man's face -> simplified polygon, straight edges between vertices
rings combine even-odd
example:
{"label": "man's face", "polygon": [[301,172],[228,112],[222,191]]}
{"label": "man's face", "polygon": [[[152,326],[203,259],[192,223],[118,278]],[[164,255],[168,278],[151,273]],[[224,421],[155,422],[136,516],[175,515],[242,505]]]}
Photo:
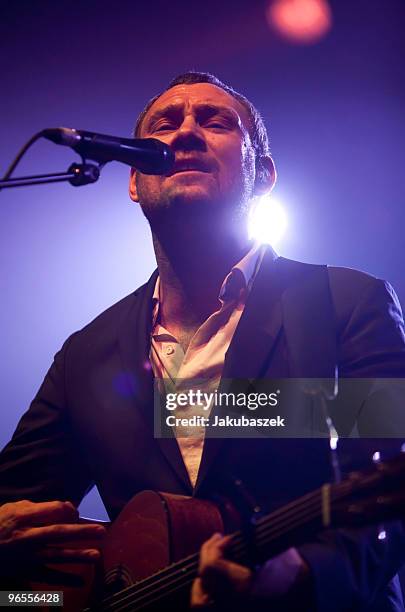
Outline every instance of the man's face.
{"label": "man's face", "polygon": [[163,93],[148,111],[142,123],[140,136],[157,138],[171,146],[175,154],[175,167],[168,176],[149,176],[132,172],[130,189],[131,197],[140,202],[146,216],[151,221],[172,210],[179,214],[213,212],[219,215],[224,212],[239,217],[241,212],[246,210],[246,204],[252,196],[255,177],[255,155],[250,141],[248,113],[241,103],[219,87],[206,83],[178,85]]}

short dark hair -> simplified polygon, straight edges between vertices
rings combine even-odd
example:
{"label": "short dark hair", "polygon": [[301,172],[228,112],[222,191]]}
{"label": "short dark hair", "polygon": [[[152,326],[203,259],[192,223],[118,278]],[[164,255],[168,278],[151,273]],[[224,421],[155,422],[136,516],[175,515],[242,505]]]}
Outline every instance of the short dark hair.
{"label": "short dark hair", "polygon": [[244,107],[247,110],[250,122],[250,133],[253,147],[256,154],[256,169],[259,179],[264,179],[269,173],[267,166],[262,163],[261,159],[270,153],[267,130],[261,115],[254,105],[244,96],[212,74],[205,72],[189,71],[174,77],[164,90],[151,99],[137,118],[134,130],[134,136],[139,137],[140,129],[146,114],[156,100],[166,91],[178,85],[185,84],[207,83],[215,85],[219,87],[239,101]]}

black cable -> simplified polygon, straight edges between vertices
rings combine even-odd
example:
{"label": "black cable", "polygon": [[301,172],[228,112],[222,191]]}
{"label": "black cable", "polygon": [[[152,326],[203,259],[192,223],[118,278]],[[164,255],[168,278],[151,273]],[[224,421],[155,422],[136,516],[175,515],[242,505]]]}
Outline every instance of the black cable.
{"label": "black cable", "polygon": [[7,170],[2,180],[7,180],[11,175],[20,161],[23,156],[31,145],[43,136],[45,130],[42,130],[30,138],[27,143],[23,146]]}

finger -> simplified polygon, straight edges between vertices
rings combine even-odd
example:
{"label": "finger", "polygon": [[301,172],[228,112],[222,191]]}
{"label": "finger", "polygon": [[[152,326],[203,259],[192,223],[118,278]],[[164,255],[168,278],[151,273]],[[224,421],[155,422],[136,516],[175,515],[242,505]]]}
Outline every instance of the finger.
{"label": "finger", "polygon": [[231,536],[224,536],[219,533],[215,533],[212,537],[203,544],[201,549],[199,570],[201,574],[201,572],[205,566],[215,563],[218,559],[222,559],[225,551],[229,544],[231,540]]}
{"label": "finger", "polygon": [[54,563],[65,562],[96,562],[101,558],[101,554],[99,550],[94,548],[88,548],[82,549],[72,548],[48,547],[37,552],[35,557],[43,561],[48,561]]}
{"label": "finger", "polygon": [[77,521],[79,516],[78,512],[71,502],[57,501],[35,503],[25,500],[24,501],[8,504],[3,509],[8,510],[16,525],[20,527],[28,525],[46,525],[52,523],[68,523]]}
{"label": "finger", "polygon": [[192,608],[199,608],[206,607],[212,604],[212,600],[209,595],[204,589],[202,585],[201,578],[197,577],[194,581],[192,586],[191,593],[191,598],[190,603]]}
{"label": "finger", "polygon": [[35,527],[22,530],[12,539],[16,543],[46,543],[57,542],[67,540],[100,539],[105,535],[106,530],[102,525],[84,524],[58,524],[41,527]]}
{"label": "finger", "polygon": [[213,552],[214,552],[221,557],[225,554],[224,553],[229,546],[230,543],[232,538],[231,536],[225,536],[221,534],[218,534],[218,538],[217,538],[213,541],[211,545]]}
{"label": "finger", "polygon": [[233,537],[229,535],[225,536],[220,533],[215,533],[203,544],[203,548],[208,551],[218,551],[223,552],[228,546],[232,538]]}

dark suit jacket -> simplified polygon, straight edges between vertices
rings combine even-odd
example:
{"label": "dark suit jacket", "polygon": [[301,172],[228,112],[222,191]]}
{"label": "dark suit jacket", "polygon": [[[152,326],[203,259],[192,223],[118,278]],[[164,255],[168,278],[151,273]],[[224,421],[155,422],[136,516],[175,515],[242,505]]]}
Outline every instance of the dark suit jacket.
{"label": "dark suit jacket", "polygon": [[[176,441],[153,438],[152,375],[148,359],[150,343],[151,303],[156,271],[148,283],[104,312],[85,328],[70,337],[59,352],[29,410],[22,418],[12,439],[0,456],[0,503],[27,498],[34,501],[68,499],[77,504],[95,482],[111,518],[115,517],[132,496],[145,488],[189,495],[193,493]],[[245,309],[225,359],[223,378],[244,378],[333,377],[336,363],[342,377],[405,377],[405,344],[402,315],[396,296],[387,283],[353,270],[305,264],[281,258],[274,262],[266,255],[257,276]],[[328,441],[305,439],[206,439],[195,495],[214,496],[228,486],[230,474],[242,478],[251,495],[268,508],[298,496],[331,479]],[[394,595],[389,605],[386,586],[405,559],[403,526],[394,522],[386,542],[378,542],[374,529],[346,530],[325,533],[299,549],[313,570],[319,609],[331,611],[352,609],[395,610]],[[366,428],[367,414],[364,400],[337,415],[338,430],[348,436],[357,418]],[[351,440],[356,446],[356,457],[360,440]]]}

